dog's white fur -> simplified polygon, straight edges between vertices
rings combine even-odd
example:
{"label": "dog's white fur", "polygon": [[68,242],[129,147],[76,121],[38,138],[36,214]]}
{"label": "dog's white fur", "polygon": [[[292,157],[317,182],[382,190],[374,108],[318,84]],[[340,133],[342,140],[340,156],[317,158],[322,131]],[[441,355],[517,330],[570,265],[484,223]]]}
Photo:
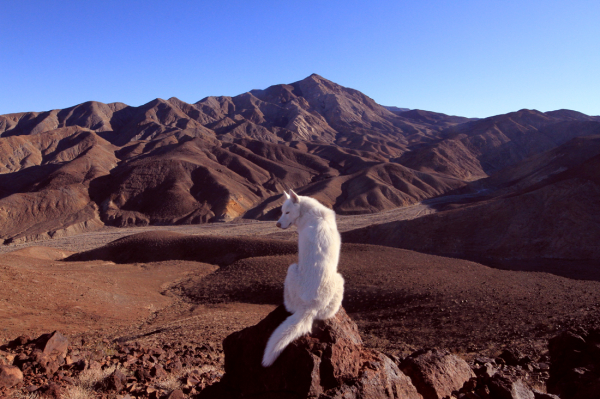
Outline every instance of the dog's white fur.
{"label": "dog's white fur", "polygon": [[298,195],[291,190],[289,194],[284,192],[287,198],[282,207],[282,215],[276,226],[286,229],[293,225],[297,227],[299,235],[299,250],[298,263],[290,264],[284,284],[284,305],[291,314],[273,333],[267,343],[262,362],[263,367],[269,367],[287,346],[298,337],[311,332],[313,321],[317,319],[324,320],[334,316],[340,308],[343,296],[344,280],[337,271],[341,242],[335,219],[335,213],[312,198]]}

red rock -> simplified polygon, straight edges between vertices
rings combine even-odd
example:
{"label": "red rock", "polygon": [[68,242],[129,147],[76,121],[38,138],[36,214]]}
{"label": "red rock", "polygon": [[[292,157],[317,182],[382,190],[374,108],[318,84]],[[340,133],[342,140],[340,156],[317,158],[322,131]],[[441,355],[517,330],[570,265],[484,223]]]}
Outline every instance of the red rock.
{"label": "red rock", "polygon": [[315,322],[312,333],[298,339],[288,346],[272,366],[267,368],[262,367],[261,362],[264,349],[267,341],[274,329],[290,315],[281,305],[257,325],[232,334],[225,339],[223,344],[225,353],[225,375],[222,380],[222,388],[243,396],[285,394],[292,396],[303,397],[325,395],[332,397],[357,398],[390,398],[397,397],[418,399],[422,398],[410,381],[388,357],[376,351],[364,348],[356,324],[348,317],[342,308],[333,319]]}
{"label": "red rock", "polygon": [[164,378],[168,376],[168,374],[160,364],[157,364],[152,370],[152,375],[156,378],[160,379]]}
{"label": "red rock", "polygon": [[457,391],[468,381],[475,376],[468,364],[460,358],[445,351],[431,350],[426,352],[417,352],[403,361],[401,365],[401,370],[410,377],[417,389],[424,399],[441,399],[450,396],[452,392]]}
{"label": "red rock", "polygon": [[117,369],[103,380],[97,384],[97,388],[106,391],[113,391],[120,392],[124,387],[127,382],[127,377],[118,369]]}
{"label": "red rock", "polygon": [[9,365],[13,364],[14,358],[15,360],[15,355],[4,351],[0,350],[0,365],[4,364]]}
{"label": "red rock", "polygon": [[42,393],[44,394],[43,397],[48,398],[60,399],[62,395],[62,387],[56,383],[50,382],[47,387],[41,389]]}
{"label": "red rock", "polygon": [[525,383],[520,379],[515,379],[512,377],[504,376],[499,373],[493,376],[489,384],[490,391],[494,398],[503,399],[535,399],[535,395]]}
{"label": "red rock", "polygon": [[23,381],[23,374],[21,370],[17,367],[8,365],[0,365],[0,388],[9,388],[14,386]]}
{"label": "red rock", "polygon": [[173,391],[168,395],[167,399],[184,399],[185,397],[182,390],[178,389]]}
{"label": "red rock", "polygon": [[55,360],[62,359],[66,357],[69,342],[67,338],[57,331],[53,331],[55,332],[49,334],[45,334],[39,337],[36,341],[36,346],[42,350],[44,354]]}
{"label": "red rock", "polygon": [[8,347],[11,348],[15,348],[19,346],[27,345],[31,340],[31,337],[30,337],[26,335],[22,335],[13,340],[8,343]]}
{"label": "red rock", "polygon": [[139,367],[135,372],[135,376],[137,377],[139,381],[147,381],[152,379],[152,377],[149,371],[141,367]]}

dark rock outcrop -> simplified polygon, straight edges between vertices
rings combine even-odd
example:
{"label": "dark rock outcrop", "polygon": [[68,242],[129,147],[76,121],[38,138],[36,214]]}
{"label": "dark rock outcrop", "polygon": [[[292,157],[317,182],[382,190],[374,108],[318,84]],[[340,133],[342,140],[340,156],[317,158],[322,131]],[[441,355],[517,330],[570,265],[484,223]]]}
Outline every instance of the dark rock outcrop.
{"label": "dark rock outcrop", "polygon": [[521,379],[515,379],[504,376],[498,373],[493,376],[489,384],[490,391],[493,398],[502,399],[535,399],[534,393],[530,389]]}
{"label": "dark rock outcrop", "polygon": [[315,322],[312,333],[296,340],[288,346],[272,366],[267,368],[262,367],[261,362],[266,343],[271,334],[290,314],[281,305],[257,325],[232,334],[226,338],[223,344],[225,353],[225,375],[217,388],[215,386],[213,396],[227,394],[232,397],[295,398],[422,398],[408,377],[398,369],[395,363],[386,356],[376,351],[364,348],[356,325],[342,308],[333,319]]}
{"label": "dark rock outcrop", "polygon": [[548,390],[564,399],[578,399],[591,398],[597,396],[600,389],[600,330],[566,331],[551,339],[549,343],[549,349],[552,362],[550,370],[550,378],[548,382]]}

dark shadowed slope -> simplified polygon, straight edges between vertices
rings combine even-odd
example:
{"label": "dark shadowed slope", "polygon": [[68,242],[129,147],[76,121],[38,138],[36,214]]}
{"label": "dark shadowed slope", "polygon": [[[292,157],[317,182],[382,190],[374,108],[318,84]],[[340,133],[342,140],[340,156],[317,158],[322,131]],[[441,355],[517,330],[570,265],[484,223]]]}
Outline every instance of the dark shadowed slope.
{"label": "dark shadowed slope", "polygon": [[376,225],[345,233],[344,240],[351,242],[366,242],[446,255],[492,259],[521,258],[600,259],[600,149],[598,136],[575,139],[557,149],[526,161],[520,166],[507,169],[496,176],[505,186],[501,191],[504,195],[482,202],[464,206],[412,220]]}
{"label": "dark shadowed slope", "polygon": [[105,260],[120,263],[154,262],[168,260],[185,260],[222,265],[228,265],[240,259],[261,256],[275,256],[293,254],[297,253],[297,244],[289,241],[243,237],[195,236],[165,231],[153,231],[133,235],[119,239],[99,248],[72,255],[65,260],[76,261]]}

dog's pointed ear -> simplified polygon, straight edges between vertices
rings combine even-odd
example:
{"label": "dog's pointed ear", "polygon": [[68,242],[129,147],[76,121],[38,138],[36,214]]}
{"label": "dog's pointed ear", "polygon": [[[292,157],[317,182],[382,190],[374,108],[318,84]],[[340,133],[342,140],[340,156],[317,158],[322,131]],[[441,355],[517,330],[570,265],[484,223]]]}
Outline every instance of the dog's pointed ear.
{"label": "dog's pointed ear", "polygon": [[293,203],[298,203],[299,201],[299,196],[292,190],[290,190],[290,192],[291,198]]}
{"label": "dog's pointed ear", "polygon": [[284,193],[287,199],[290,199],[290,195],[284,190]]}

